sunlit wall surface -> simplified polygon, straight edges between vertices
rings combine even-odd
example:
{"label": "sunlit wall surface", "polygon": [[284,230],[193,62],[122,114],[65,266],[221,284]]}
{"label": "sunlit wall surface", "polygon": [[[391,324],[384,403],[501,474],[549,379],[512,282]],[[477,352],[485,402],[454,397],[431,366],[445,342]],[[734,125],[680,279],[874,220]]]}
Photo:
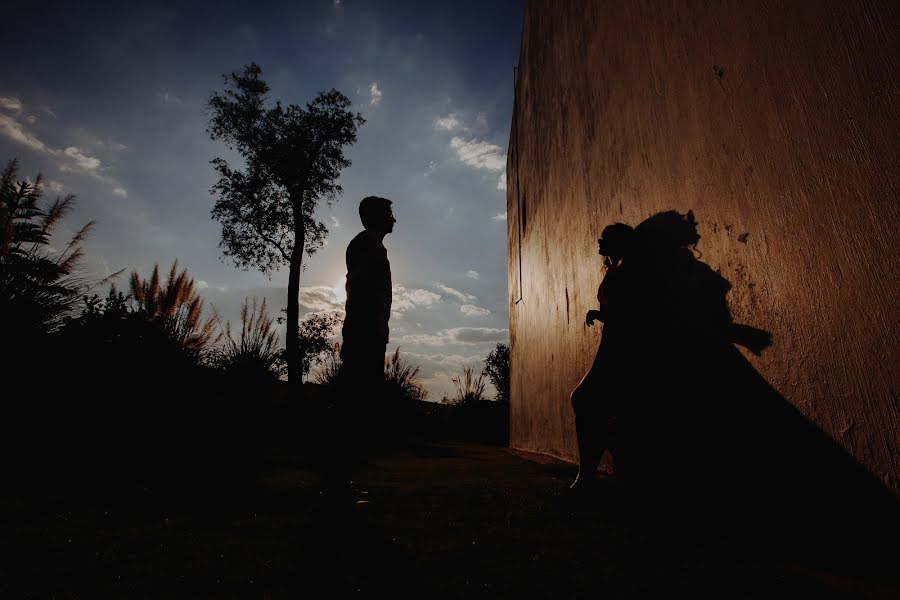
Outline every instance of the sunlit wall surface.
{"label": "sunlit wall surface", "polygon": [[[771,333],[773,344],[758,357],[741,350],[749,363],[791,406],[896,493],[898,482],[900,284],[900,146],[898,12],[895,2],[716,2],[704,3],[624,2],[527,2],[508,158],[509,309],[512,365],[511,446],[573,460],[577,458],[573,413],[567,397],[592,363],[602,333],[584,325],[584,313],[595,306],[601,271],[596,241],[604,225],[618,221],[634,225],[658,211],[694,211],[701,237],[697,250],[701,260],[732,284],[727,297],[733,320]],[[674,448],[672,459],[691,463]]]}

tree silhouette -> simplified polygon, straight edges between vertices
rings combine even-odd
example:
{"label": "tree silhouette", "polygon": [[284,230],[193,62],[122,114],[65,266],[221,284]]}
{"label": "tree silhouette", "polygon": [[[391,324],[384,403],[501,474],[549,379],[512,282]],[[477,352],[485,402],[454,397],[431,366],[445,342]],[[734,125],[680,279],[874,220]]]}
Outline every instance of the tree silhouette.
{"label": "tree silhouette", "polygon": [[500,402],[509,403],[510,399],[510,348],[507,344],[498,343],[495,348],[487,356],[485,360],[485,372],[497,391],[496,399]]}
{"label": "tree silhouette", "polygon": [[212,139],[223,141],[228,148],[239,153],[245,164],[245,170],[234,169],[221,157],[211,161],[220,178],[210,192],[217,197],[211,216],[222,224],[221,249],[240,269],[254,267],[267,275],[285,265],[289,265],[286,344],[289,381],[296,394],[301,393],[302,368],[300,363],[299,312],[300,277],[305,252],[312,255],[321,247],[327,234],[325,225],[315,219],[314,214],[321,198],[332,203],[343,190],[336,182],[341,171],[352,163],[343,155],[344,147],[355,142],[358,128],[365,122],[361,115],[350,112],[351,100],[336,90],[320,93],[304,107],[292,104],[285,106],[278,100],[270,109],[264,105],[270,88],[261,77],[261,67],[250,63],[240,74],[234,73],[224,77],[225,91],[213,93],[206,103],[210,114],[207,131]]}
{"label": "tree silhouette", "polygon": [[302,374],[305,379],[313,367],[322,360],[332,350],[334,343],[332,339],[334,330],[340,325],[341,319],[336,313],[327,314],[315,313],[306,317],[300,324],[299,329],[300,350],[299,362]]}

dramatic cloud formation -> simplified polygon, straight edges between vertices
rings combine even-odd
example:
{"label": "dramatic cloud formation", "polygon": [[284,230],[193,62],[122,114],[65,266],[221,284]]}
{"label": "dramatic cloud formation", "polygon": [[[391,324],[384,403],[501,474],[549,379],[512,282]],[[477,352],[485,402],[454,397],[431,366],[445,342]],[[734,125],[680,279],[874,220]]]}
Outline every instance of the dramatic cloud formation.
{"label": "dramatic cloud formation", "polygon": [[[78,194],[79,202],[71,226],[95,218],[99,224],[86,244],[88,268],[100,275],[123,268],[148,273],[154,263],[169,264],[177,257],[204,286],[203,296],[224,318],[238,323],[241,303],[246,296],[266,298],[271,316],[281,316],[286,302],[287,268],[268,275],[221,260],[221,225],[210,218],[211,188],[217,178],[209,159],[231,155],[225,146],[209,139],[202,100],[223,86],[220,73],[236,72],[253,59],[272,88],[267,102],[304,105],[320,90],[335,88],[349,95],[367,120],[347,154],[354,166],[341,171],[338,182],[344,191],[332,203],[322,202],[314,217],[328,226],[328,244],[306,259],[301,281],[301,312],[342,312],[346,246],[359,230],[358,200],[372,194],[395,199],[396,231],[385,239],[395,284],[390,351],[406,336],[419,336],[444,348],[402,341],[402,351],[434,356],[441,364],[422,362],[423,371],[458,375],[463,364],[479,367],[493,343],[461,341],[475,336],[455,327],[507,328],[505,223],[491,221],[505,206],[500,185],[514,100],[510,72],[520,53],[522,2],[379,3],[324,0],[320,2],[274,3],[248,20],[247,12],[224,7],[212,21],[204,7],[187,3],[152,9],[140,3],[121,3],[115,11],[70,11],[52,23],[55,44],[34,45],[29,28],[9,27],[0,38],[0,48],[15,58],[0,85],[0,155],[20,158],[22,176],[42,171],[47,192]],[[49,9],[37,2],[16,5],[16,22],[40,23]],[[98,85],[97,65],[114,76]],[[450,381],[443,375],[435,379],[437,389]],[[477,52],[472,52],[472,39],[480,40]]]}
{"label": "dramatic cloud formation", "polygon": [[455,135],[450,142],[450,147],[456,151],[459,160],[468,165],[476,168],[497,171],[505,169],[506,163],[506,157],[503,149],[499,146],[488,142],[475,139],[471,140],[465,140]]}
{"label": "dramatic cloud formation", "polygon": [[395,285],[392,290],[392,312],[397,313],[403,313],[411,310],[417,307],[427,307],[438,303],[441,299],[441,295],[422,289],[408,289],[401,285]]}
{"label": "dramatic cloud formation", "polygon": [[344,303],[338,297],[334,289],[326,286],[311,286],[309,287],[301,287],[299,299],[300,305],[312,312],[344,312]]}
{"label": "dramatic cloud formation", "polygon": [[[112,193],[122,198],[127,198],[127,191],[117,180],[104,174],[101,159],[88,154],[81,147],[69,146],[62,150],[51,147],[32,133],[16,118],[7,114],[0,114],[0,135],[40,153],[61,158],[66,161],[58,165],[59,171],[65,173],[80,173],[89,175],[100,181],[112,186]],[[104,142],[89,134],[82,132],[80,137],[89,139],[91,145],[117,152],[126,149],[124,145],[111,141]],[[22,112],[23,104],[19,99],[12,97],[0,97],[0,108],[14,111],[18,114]],[[31,125],[36,121],[36,117],[29,115],[24,120]],[[51,109],[45,106],[40,109],[55,117]],[[59,189],[62,190],[62,183],[55,182]],[[51,191],[56,191],[52,187],[48,186]]]}

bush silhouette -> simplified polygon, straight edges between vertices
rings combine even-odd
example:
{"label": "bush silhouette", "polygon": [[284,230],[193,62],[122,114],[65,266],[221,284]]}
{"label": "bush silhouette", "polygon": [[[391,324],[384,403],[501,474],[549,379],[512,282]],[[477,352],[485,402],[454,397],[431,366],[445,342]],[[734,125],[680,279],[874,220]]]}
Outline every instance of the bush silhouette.
{"label": "bush silhouette", "polygon": [[259,306],[255,297],[251,301],[248,297],[243,301],[240,314],[241,325],[239,338],[235,340],[230,321],[226,325],[223,333],[220,347],[213,351],[212,362],[217,369],[232,377],[250,382],[260,382],[278,380],[286,371],[282,351],[279,347],[279,338],[274,326],[274,318],[269,318],[265,298]]}

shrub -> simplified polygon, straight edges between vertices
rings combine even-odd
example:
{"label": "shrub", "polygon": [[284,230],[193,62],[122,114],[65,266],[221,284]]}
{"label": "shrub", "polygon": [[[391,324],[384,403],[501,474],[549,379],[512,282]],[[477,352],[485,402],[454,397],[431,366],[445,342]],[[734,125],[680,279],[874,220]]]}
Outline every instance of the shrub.
{"label": "shrub", "polygon": [[75,195],[60,196],[46,208],[39,206],[44,191],[40,174],[33,182],[17,180],[18,162],[10,160],[0,176],[0,316],[5,338],[18,344],[34,342],[35,337],[58,331],[70,316],[84,293],[101,282],[92,281],[81,272],[81,264],[84,254],[82,243],[95,223],[90,222],[80,229],[61,250],[54,249],[51,243],[55,229],[75,205]]}
{"label": "shrub", "polygon": [[259,306],[255,297],[251,301],[248,297],[243,301],[240,314],[241,324],[240,337],[236,340],[233,334],[230,320],[225,326],[222,346],[214,352],[212,362],[215,367],[225,373],[246,381],[277,380],[287,372],[282,351],[279,347],[279,338],[274,326],[274,319],[268,316],[265,298]]}
{"label": "shrub", "polygon": [[330,385],[336,382],[342,363],[340,356],[340,343],[334,343],[330,349],[325,353],[321,359],[313,377],[315,382],[321,385]]}
{"label": "shrub", "polygon": [[464,367],[462,379],[458,376],[452,378],[455,388],[455,395],[448,399],[450,404],[457,406],[466,406],[474,402],[485,400],[485,389],[486,385],[484,372],[480,373],[475,377],[473,367]]}
{"label": "shrub", "polygon": [[425,401],[427,397],[427,390],[419,383],[418,378],[420,367],[414,367],[405,359],[401,355],[398,346],[393,355],[385,361],[385,375],[386,397],[402,402],[417,401]]}
{"label": "shrub", "polygon": [[166,337],[189,356],[199,362],[218,339],[214,334],[218,320],[216,316],[203,320],[202,315],[204,301],[195,286],[193,279],[188,277],[187,268],[178,273],[176,260],[172,265],[165,283],[161,284],[158,263],[154,268],[150,280],[142,280],[136,270],[132,273],[130,282],[132,299],[136,305],[133,309],[133,314],[142,319],[159,327]]}

